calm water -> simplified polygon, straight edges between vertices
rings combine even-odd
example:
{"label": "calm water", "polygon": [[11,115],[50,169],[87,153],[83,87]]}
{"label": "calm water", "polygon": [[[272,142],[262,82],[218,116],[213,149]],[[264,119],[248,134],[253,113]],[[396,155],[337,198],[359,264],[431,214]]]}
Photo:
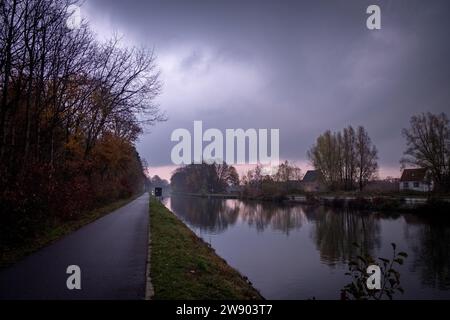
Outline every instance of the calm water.
{"label": "calm water", "polygon": [[396,299],[450,299],[450,225],[430,224],[413,215],[388,215],[300,205],[286,205],[236,200],[208,199],[178,196],[166,199],[166,206],[187,224],[194,232],[212,245],[216,252],[235,268],[248,277],[255,287],[268,299],[306,299],[314,297],[318,299],[339,299],[340,289],[349,282],[349,277],[344,275],[348,259],[356,254],[352,242],[360,243],[374,256],[391,257],[392,251],[390,243],[395,242],[400,250],[405,251],[409,254],[405,264],[398,268],[405,294],[399,294]]}

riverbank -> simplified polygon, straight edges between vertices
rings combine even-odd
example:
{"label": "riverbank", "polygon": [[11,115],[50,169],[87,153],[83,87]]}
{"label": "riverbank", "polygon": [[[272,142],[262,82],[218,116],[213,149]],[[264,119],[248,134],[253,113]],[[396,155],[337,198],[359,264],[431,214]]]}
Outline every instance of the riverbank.
{"label": "riverbank", "polygon": [[310,205],[322,205],[337,208],[347,208],[361,210],[370,210],[403,213],[411,213],[436,217],[450,219],[450,196],[446,195],[427,195],[415,193],[411,194],[405,193],[395,193],[385,194],[345,192],[316,193],[288,194],[282,195],[278,194],[270,195],[250,196],[236,193],[234,194],[210,194],[188,193],[174,193],[174,195],[191,196],[207,198],[235,199],[261,201],[277,202],[296,203]]}
{"label": "riverbank", "polygon": [[316,204],[337,208],[346,208],[358,210],[365,210],[404,213],[410,213],[431,216],[429,217],[449,218],[447,213],[450,212],[450,199],[446,197],[434,196],[392,194],[388,195],[366,194],[310,194],[306,195],[288,195],[284,201],[298,203],[302,203],[311,205]]}
{"label": "riverbank", "polygon": [[210,246],[198,237],[161,203],[153,198],[150,201],[151,251],[151,277],[154,290],[154,295],[152,299],[166,300],[183,299],[193,300],[202,299],[234,300],[249,299],[263,299],[259,292],[238,272],[227,264],[225,260],[218,256]]}
{"label": "riverbank", "polygon": [[242,198],[242,196],[238,194],[224,193],[197,193],[177,192],[173,192],[172,190],[171,195],[194,196],[193,197],[213,198],[232,199],[238,199]]}
{"label": "riverbank", "polygon": [[13,247],[0,244],[0,268],[3,268],[13,264],[28,255],[40,249],[49,245],[54,242],[88,224],[117,209],[132,201],[142,194],[138,194],[131,197],[114,201],[111,203],[90,211],[81,214],[75,219],[67,221],[57,220],[49,221],[32,237],[26,237],[19,243]]}

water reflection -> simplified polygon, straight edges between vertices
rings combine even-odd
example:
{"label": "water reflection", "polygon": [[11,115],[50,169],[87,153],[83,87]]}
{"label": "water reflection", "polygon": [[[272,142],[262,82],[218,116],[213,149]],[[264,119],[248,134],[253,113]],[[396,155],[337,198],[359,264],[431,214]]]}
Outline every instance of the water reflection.
{"label": "water reflection", "polygon": [[170,198],[170,205],[171,209],[184,219],[187,223],[204,232],[208,232],[219,233],[224,231],[230,226],[236,223],[238,217],[259,232],[263,231],[269,227],[287,234],[293,229],[300,228],[307,218],[301,208],[291,205],[286,205],[266,202],[227,200],[222,200],[202,198],[195,198],[180,196]]}
{"label": "water reflection", "polygon": [[373,255],[375,249],[380,247],[380,228],[379,221],[375,215],[371,214],[357,214],[347,209],[334,210],[322,207],[309,209],[314,213],[315,228],[313,236],[315,242],[320,252],[321,257],[324,262],[330,265],[334,265],[339,262],[346,263],[353,257],[359,254],[358,250],[352,243],[357,243],[365,253]]}
{"label": "water reflection", "polygon": [[189,227],[202,236],[207,235],[216,251],[235,267],[250,278],[257,288],[268,298],[302,299],[314,296],[321,298],[338,298],[339,289],[349,280],[344,276],[347,261],[357,253],[352,243],[359,243],[365,252],[375,256],[389,256],[391,252],[390,242],[396,242],[400,249],[408,252],[410,256],[405,265],[401,267],[402,283],[406,291],[404,298],[450,298],[450,229],[448,225],[428,223],[413,215],[396,215],[368,212],[364,213],[346,210],[266,202],[197,198],[176,196],[168,200],[167,206],[181,218]]}
{"label": "water reflection", "polygon": [[410,225],[407,225],[405,235],[411,243],[411,249],[414,253],[414,258],[411,270],[420,272],[422,284],[426,286],[437,288],[441,290],[450,290],[450,229],[445,225],[435,223],[429,224],[424,224],[414,220],[413,224],[421,226],[411,232]]}
{"label": "water reflection", "polygon": [[225,201],[211,201],[205,198],[195,198],[195,202],[191,200],[194,198],[180,196],[178,197],[173,197],[169,200],[171,210],[181,217],[189,224],[203,232],[219,233],[227,229],[228,225],[233,225],[236,221],[239,215],[240,209],[238,203],[233,203]]}

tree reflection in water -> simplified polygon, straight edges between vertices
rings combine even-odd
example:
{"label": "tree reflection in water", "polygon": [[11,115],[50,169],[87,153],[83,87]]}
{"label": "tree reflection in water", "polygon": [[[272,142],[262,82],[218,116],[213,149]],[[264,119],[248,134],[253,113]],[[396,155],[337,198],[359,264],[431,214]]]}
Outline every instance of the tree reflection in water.
{"label": "tree reflection in water", "polygon": [[[311,264],[317,263],[312,269],[319,270],[322,264],[333,269],[345,267],[348,261],[357,255],[356,248],[351,244],[358,243],[366,253],[372,256],[383,255],[383,249],[394,241],[409,254],[408,261],[401,271],[405,284],[411,284],[409,297],[424,297],[423,288],[434,288],[439,291],[450,290],[450,228],[448,224],[438,223],[431,223],[420,218],[416,215],[379,213],[355,211],[318,206],[309,206],[268,202],[198,198],[178,196],[170,198],[169,207],[192,228],[203,233],[216,234],[219,238],[228,228],[245,226],[249,229],[242,228],[238,231],[240,241],[248,241],[247,246],[252,245],[254,250],[259,245],[266,250],[270,251],[274,261],[279,261],[273,266],[266,264],[271,273],[278,269],[280,261],[293,278],[296,271],[288,271],[290,266],[304,266],[309,270]],[[243,267],[250,270],[260,270],[261,265],[257,263],[265,258],[258,255],[259,249],[244,259],[233,258],[233,254],[242,254],[241,248],[229,247],[237,244],[224,237],[228,242],[221,243],[229,254],[226,258],[243,263]],[[279,250],[281,243],[291,254],[286,254]],[[255,265],[253,269],[247,264],[255,258]],[[255,238],[251,229],[264,236]],[[278,281],[284,280],[281,275]],[[278,289],[275,283],[272,288]],[[327,277],[326,271],[322,277]],[[317,277],[321,278],[318,270]],[[303,279],[299,272],[299,279]]]}
{"label": "tree reflection in water", "polygon": [[379,220],[374,214],[355,212],[348,209],[332,209],[324,207],[312,207],[305,209],[308,218],[315,221],[315,227],[312,236],[320,253],[321,260],[327,264],[332,266],[338,263],[347,263],[350,259],[358,254],[356,249],[353,243],[356,243],[362,248],[363,252],[373,256],[374,250],[380,248],[380,231]]}
{"label": "tree reflection in water", "polygon": [[196,198],[181,196],[177,196],[170,199],[170,206],[171,210],[192,226],[203,232],[216,233],[220,233],[227,229],[229,225],[233,225],[237,220],[240,211],[238,203],[228,200],[224,200],[201,198]]}
{"label": "tree reflection in water", "polygon": [[265,229],[269,227],[276,231],[280,231],[288,235],[291,230],[300,228],[306,220],[303,210],[297,206],[275,203],[267,202],[243,201],[240,206],[241,210],[240,218],[244,221],[248,223],[249,226],[253,226],[260,232],[264,231]]}
{"label": "tree reflection in water", "polygon": [[225,231],[230,226],[236,223],[238,218],[245,222],[250,226],[255,227],[257,231],[261,232],[269,227],[275,230],[280,231],[288,235],[290,230],[300,228],[304,222],[306,218],[302,209],[297,206],[266,202],[264,203],[253,201],[243,201],[230,199],[226,200],[220,199],[196,198],[181,196],[171,197],[170,207],[176,214],[184,219],[187,223],[201,231],[205,231],[215,233],[219,233]]}
{"label": "tree reflection in water", "polygon": [[450,227],[446,224],[438,223],[434,222],[430,223],[426,223],[420,219],[414,216],[408,215],[405,220],[409,221],[405,229],[405,238],[408,240],[410,247],[414,254],[412,269],[415,272],[419,272],[422,284],[428,287],[438,288],[441,290],[450,290]]}

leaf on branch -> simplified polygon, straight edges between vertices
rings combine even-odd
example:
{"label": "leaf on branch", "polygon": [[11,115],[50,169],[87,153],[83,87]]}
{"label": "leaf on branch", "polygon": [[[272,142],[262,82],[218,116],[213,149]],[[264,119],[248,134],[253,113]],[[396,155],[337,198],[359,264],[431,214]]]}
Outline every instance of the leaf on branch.
{"label": "leaf on branch", "polygon": [[385,263],[389,263],[390,260],[385,258],[379,257],[378,259],[383,262]]}
{"label": "leaf on branch", "polygon": [[362,256],[358,255],[357,258],[358,259],[362,261],[363,263],[367,263],[366,258],[365,260]]}

